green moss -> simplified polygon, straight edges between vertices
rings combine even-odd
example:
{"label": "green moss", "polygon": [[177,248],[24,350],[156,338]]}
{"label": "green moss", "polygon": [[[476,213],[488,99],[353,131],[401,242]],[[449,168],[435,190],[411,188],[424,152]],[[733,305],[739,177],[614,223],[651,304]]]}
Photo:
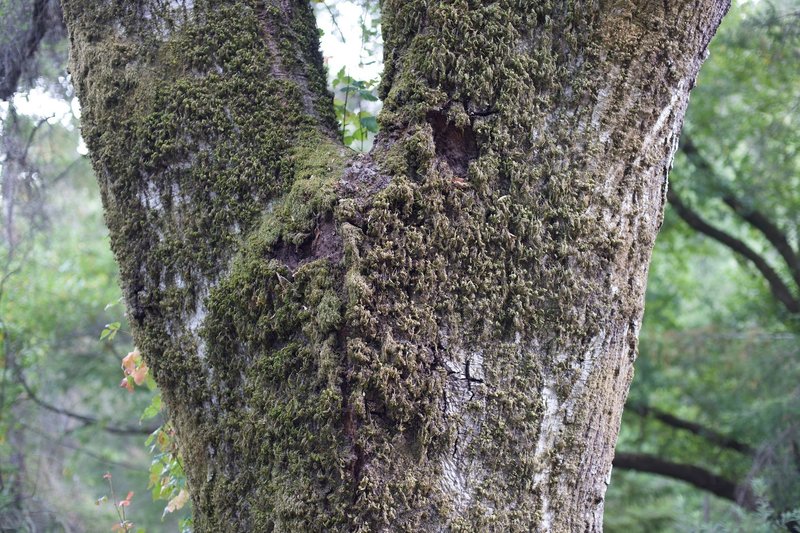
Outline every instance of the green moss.
{"label": "green moss", "polygon": [[[143,17],[138,10],[156,7],[122,3],[106,6],[76,1],[64,3],[73,36],[73,70],[84,109],[83,128],[100,181],[113,245],[119,262],[136,338],[164,394],[176,427],[195,504],[198,530],[221,531],[271,521],[293,520],[303,505],[314,509],[322,529],[343,519],[341,514],[330,518],[319,508],[346,460],[326,452],[345,449],[335,429],[342,402],[339,385],[342,362],[334,332],[343,320],[342,304],[334,282],[341,274],[328,258],[288,266],[274,248],[285,246],[289,255],[308,240],[322,219],[332,219],[335,186],[348,154],[326,136],[334,121],[311,12],[304,1],[292,6],[293,23],[284,24],[289,12],[266,9],[263,2],[241,1],[221,6],[197,2],[190,20],[165,8]],[[235,452],[242,454],[247,472],[220,459]],[[247,502],[248,511],[231,516],[242,500]],[[192,329],[205,314],[201,338]]]}
{"label": "green moss", "polygon": [[[361,497],[374,508],[406,508],[406,513],[385,522],[376,512],[368,516],[370,527],[412,531],[428,520],[453,528],[527,532],[541,515],[540,500],[530,489],[532,476],[544,466],[532,461],[544,407],[540,392],[545,380],[563,382],[560,397],[570,394],[573,374],[556,370],[547,353],[582,353],[585,342],[596,334],[607,291],[603,281],[588,273],[602,271],[618,247],[612,235],[596,231],[603,224],[588,207],[597,183],[586,162],[599,147],[579,145],[573,115],[550,116],[543,110],[578,107],[592,73],[587,65],[570,63],[576,49],[587,50],[594,31],[576,7],[560,8],[549,3],[494,2],[488,5],[465,1],[443,3],[384,1],[384,28],[388,55],[383,90],[386,102],[380,123],[393,142],[379,145],[373,156],[391,183],[372,197],[361,214],[353,214],[357,202],[340,201],[342,215],[359,227],[348,227],[346,258],[348,358],[357,370],[352,387],[367,404],[360,431],[370,435],[371,466],[382,482],[363,484]],[[461,520],[449,521],[458,514],[439,489],[442,458],[457,446],[484,469],[475,488],[495,510],[473,506]],[[443,410],[454,390],[443,361],[463,361],[463,350],[483,355],[483,383],[474,383],[477,402],[464,404],[459,415],[448,416]],[[467,444],[455,433],[460,421],[452,416],[472,416],[482,420],[479,436]],[[376,466],[382,456],[392,460],[384,469]],[[530,353],[535,338],[541,359]],[[419,506],[396,503],[427,500]]]}
{"label": "green moss", "polygon": [[[333,331],[341,319],[341,303],[335,291],[336,267],[324,259],[305,264],[293,272],[279,262],[247,253],[235,261],[232,272],[209,296],[209,313],[203,334],[209,341],[208,360],[216,371],[228,376],[227,386],[243,388],[241,397],[248,407],[238,411],[240,429],[232,434],[230,423],[206,430],[215,432],[211,441],[234,454],[247,471],[236,473],[234,493],[245,498],[251,524],[273,523],[277,530],[286,530],[290,524],[310,530],[328,529],[342,524],[344,513],[332,514],[328,506],[343,506],[351,495],[343,478],[348,459],[341,433],[342,396],[339,381],[343,364]],[[234,509],[215,499],[208,504],[214,509]],[[226,520],[217,513],[214,528]]]}

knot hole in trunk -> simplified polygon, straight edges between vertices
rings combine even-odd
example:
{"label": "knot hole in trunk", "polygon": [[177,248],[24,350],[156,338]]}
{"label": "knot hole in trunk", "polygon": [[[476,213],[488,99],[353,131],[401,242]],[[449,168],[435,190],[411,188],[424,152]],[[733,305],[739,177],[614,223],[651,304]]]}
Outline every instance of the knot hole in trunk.
{"label": "knot hole in trunk", "polygon": [[454,174],[461,177],[466,177],[470,160],[478,158],[478,147],[473,130],[470,124],[460,128],[448,118],[447,114],[441,111],[429,111],[426,118],[433,130],[434,143],[437,156],[444,159]]}

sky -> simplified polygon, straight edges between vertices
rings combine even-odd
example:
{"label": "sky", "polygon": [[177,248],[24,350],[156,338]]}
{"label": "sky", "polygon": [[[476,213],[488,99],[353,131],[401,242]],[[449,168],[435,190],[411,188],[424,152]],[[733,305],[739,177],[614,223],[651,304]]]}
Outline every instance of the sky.
{"label": "sky", "polygon": [[344,66],[348,75],[356,79],[365,80],[380,78],[382,67],[382,61],[379,53],[369,58],[366,50],[362,50],[360,20],[363,15],[368,26],[373,20],[367,11],[362,7],[364,0],[357,2],[340,0],[335,3],[335,7],[330,7],[332,3],[321,3],[315,4],[318,25],[323,33],[321,37],[321,48],[330,74],[334,75]]}

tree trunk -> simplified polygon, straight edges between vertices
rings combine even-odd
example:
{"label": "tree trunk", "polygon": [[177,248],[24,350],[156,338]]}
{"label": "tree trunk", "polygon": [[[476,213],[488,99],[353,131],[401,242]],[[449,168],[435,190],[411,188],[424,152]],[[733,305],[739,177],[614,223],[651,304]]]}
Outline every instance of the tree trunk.
{"label": "tree trunk", "polygon": [[84,131],[98,177],[136,341],[161,388],[179,439],[199,531],[601,531],[604,498],[622,409],[632,374],[649,256],[662,216],[667,177],[688,97],[708,43],[728,5],[725,0],[563,2],[383,0],[385,67],[380,135],[370,156],[355,156],[338,142],[311,10],[306,0],[164,1],[109,2],[63,0],[72,46],[72,74],[82,102]]}

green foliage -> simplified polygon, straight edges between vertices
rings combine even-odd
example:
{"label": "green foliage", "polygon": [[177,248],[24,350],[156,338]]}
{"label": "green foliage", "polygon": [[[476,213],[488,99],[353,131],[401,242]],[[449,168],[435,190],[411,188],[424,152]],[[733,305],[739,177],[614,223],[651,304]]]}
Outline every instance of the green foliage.
{"label": "green foliage", "polygon": [[108,339],[110,341],[114,339],[121,325],[121,322],[113,322],[106,325],[100,335],[100,340]]}
{"label": "green foliage", "polygon": [[[144,444],[149,447],[152,458],[149,472],[150,474],[148,487],[154,500],[165,500],[169,502],[164,509],[163,516],[181,509],[188,503],[188,490],[186,486],[186,479],[174,439],[174,430],[168,423],[156,429],[148,438]],[[159,394],[154,398],[160,398]],[[154,403],[160,404],[160,400]]]}
{"label": "green foliage", "polygon": [[[606,505],[606,531],[782,531],[800,500],[800,478],[795,449],[800,441],[800,396],[796,387],[800,379],[799,322],[778,303],[761,274],[737,253],[687,226],[669,208],[651,263],[646,313],[629,405],[648,405],[747,443],[755,450],[752,455],[721,448],[706,439],[626,410],[617,450],[651,454],[666,460],[698,466],[739,483],[751,484],[761,499],[760,513],[751,513],[684,484],[648,475],[615,470]],[[734,196],[749,209],[761,212],[796,245],[800,219],[800,117],[795,110],[800,97],[799,19],[793,2],[741,2],[730,11],[713,43],[689,105],[684,133],[704,159],[704,164],[684,149],[677,155],[670,186],[705,220],[746,243],[770,263],[791,287],[790,271],[765,236],[726,205],[724,198]]]}
{"label": "green foliage", "polygon": [[[88,162],[77,153],[79,139],[75,121],[53,120],[40,124],[39,117],[20,115],[19,139],[34,139],[27,152],[27,163],[15,176],[3,175],[4,181],[16,177],[17,195],[3,199],[13,201],[15,242],[6,239],[8,225],[3,225],[4,238],[0,238],[2,293],[0,297],[0,474],[4,486],[0,498],[0,528],[25,531],[21,523],[32,523],[39,531],[94,530],[93,523],[117,521],[113,505],[94,506],[96,497],[109,489],[101,475],[109,469],[120,487],[144,494],[148,481],[148,461],[141,447],[146,435],[120,435],[103,431],[103,427],[127,427],[137,431],[137,414],[150,398],[144,390],[129,394],[119,389],[120,363],[129,339],[120,309],[104,303],[120,301],[116,264],[109,247],[98,189]],[[171,515],[162,523],[159,518],[162,505],[148,503],[147,498],[138,498],[129,505],[138,526],[153,531],[174,528],[178,520]],[[53,408],[94,419],[95,424],[56,412]],[[14,139],[6,121],[2,139],[5,146]],[[2,171],[11,172],[12,166],[4,163]]]}
{"label": "green foliage", "polygon": [[[377,114],[381,106],[377,93],[379,77],[362,78],[348,74],[348,69],[364,72],[364,68],[379,64],[382,45],[380,30],[381,15],[378,4],[369,0],[351,0],[327,1],[315,0],[318,21],[328,20],[331,24],[335,35],[342,44],[352,47],[358,46],[357,66],[351,61],[341,67],[336,73],[329,76],[329,82],[334,93],[334,109],[343,143],[351,148],[363,152],[368,151],[378,130]],[[357,24],[353,24],[352,20],[341,20],[340,8],[358,9],[359,13]],[[340,26],[339,21],[346,23]]]}
{"label": "green foliage", "polygon": [[378,130],[378,125],[376,116],[366,108],[362,108],[362,102],[378,102],[376,91],[378,80],[356,80],[346,74],[343,66],[332,81],[334,92],[334,108],[337,120],[341,126],[341,136],[344,143],[352,148],[365,151],[365,142],[371,144],[371,139]]}

